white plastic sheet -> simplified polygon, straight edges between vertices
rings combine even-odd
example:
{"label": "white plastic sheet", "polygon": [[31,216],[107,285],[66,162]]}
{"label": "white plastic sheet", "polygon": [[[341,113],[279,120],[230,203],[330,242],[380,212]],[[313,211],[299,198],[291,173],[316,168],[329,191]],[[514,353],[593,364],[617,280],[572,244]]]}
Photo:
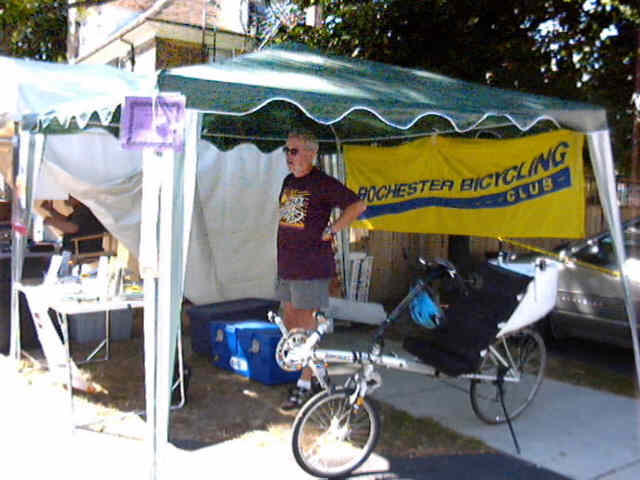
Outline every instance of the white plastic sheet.
{"label": "white plastic sheet", "polygon": [[[282,181],[288,172],[284,156],[280,149],[268,154],[263,154],[253,145],[242,145],[229,152],[221,152],[207,142],[201,142],[199,151],[198,184],[197,200],[201,211],[194,217],[190,257],[188,262],[185,289],[187,297],[196,304],[252,296],[273,298],[276,272],[276,238],[278,215],[278,197]],[[204,272],[193,275],[206,260],[210,260],[207,282],[203,284]]]}
{"label": "white plastic sheet", "polygon": [[[222,152],[203,140],[197,143],[198,160],[191,234],[188,241],[185,295],[192,303],[201,304],[252,296],[272,298],[276,269],[276,241],[279,188],[288,171],[281,149],[265,155],[252,145],[244,144],[228,152]],[[40,178],[49,185],[49,189],[71,194],[89,206],[107,229],[135,255],[139,257],[141,207],[142,201],[142,156],[140,152],[121,149],[118,140],[109,134],[97,131],[92,133],[48,136],[45,147],[45,160]]]}

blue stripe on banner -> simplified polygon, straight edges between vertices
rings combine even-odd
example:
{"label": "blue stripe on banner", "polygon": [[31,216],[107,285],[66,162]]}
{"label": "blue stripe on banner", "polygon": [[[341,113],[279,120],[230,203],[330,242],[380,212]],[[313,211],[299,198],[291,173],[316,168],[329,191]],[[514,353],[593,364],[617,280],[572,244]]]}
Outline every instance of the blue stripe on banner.
{"label": "blue stripe on banner", "polygon": [[460,209],[500,208],[509,207],[572,187],[570,167],[566,167],[550,175],[499,193],[468,198],[434,197],[422,197],[401,202],[379,205],[368,205],[366,211],[358,218],[363,219],[369,219],[384,215],[405,213],[413,210],[430,207],[440,207]]}

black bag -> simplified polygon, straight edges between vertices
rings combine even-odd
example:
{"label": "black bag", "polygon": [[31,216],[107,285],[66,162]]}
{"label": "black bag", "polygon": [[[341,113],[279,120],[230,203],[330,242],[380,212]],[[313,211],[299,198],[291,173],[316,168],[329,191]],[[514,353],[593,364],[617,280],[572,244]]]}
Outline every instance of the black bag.
{"label": "black bag", "polygon": [[498,324],[509,319],[519,302],[517,296],[525,290],[532,278],[486,263],[474,267],[465,277],[474,279],[466,293],[460,290],[448,295],[449,307],[445,309],[446,325],[444,329],[435,330],[426,335],[406,338],[403,344],[404,348],[427,364],[431,365],[448,375],[455,376],[476,371],[481,359],[480,353],[493,342],[498,331]]}

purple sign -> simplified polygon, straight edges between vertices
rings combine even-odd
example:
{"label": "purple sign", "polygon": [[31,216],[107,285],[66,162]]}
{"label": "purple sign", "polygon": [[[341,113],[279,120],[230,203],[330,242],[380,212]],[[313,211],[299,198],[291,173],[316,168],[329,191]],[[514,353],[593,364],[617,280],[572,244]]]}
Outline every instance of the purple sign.
{"label": "purple sign", "polygon": [[184,147],[184,122],[185,98],[181,95],[161,95],[154,97],[126,97],[120,124],[120,139],[123,149],[141,149],[149,147],[158,150],[167,150],[182,151]]}

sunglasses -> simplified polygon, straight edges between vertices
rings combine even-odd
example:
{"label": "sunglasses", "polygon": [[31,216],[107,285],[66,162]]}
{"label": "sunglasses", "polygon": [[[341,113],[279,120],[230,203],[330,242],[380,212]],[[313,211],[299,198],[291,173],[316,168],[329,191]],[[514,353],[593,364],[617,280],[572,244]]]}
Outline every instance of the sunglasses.
{"label": "sunglasses", "polygon": [[296,156],[300,151],[299,149],[295,148],[290,148],[287,146],[286,145],[283,149],[283,150],[286,156],[287,155]]}

